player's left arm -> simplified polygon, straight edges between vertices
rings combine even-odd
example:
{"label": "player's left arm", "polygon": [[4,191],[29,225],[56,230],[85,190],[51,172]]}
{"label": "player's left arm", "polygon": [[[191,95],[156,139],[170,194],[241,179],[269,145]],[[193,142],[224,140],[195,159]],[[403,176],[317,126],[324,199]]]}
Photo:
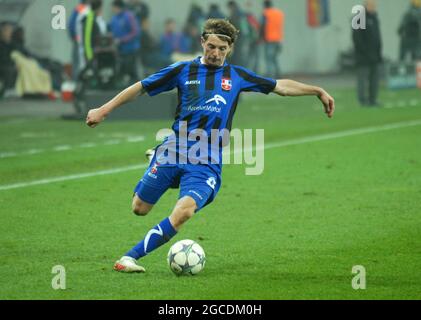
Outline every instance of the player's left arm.
{"label": "player's left arm", "polygon": [[286,79],[278,80],[273,91],[275,93],[282,96],[297,96],[314,95],[318,97],[324,106],[325,112],[329,118],[332,118],[335,110],[335,102],[333,98],[323,89],[319,87],[309,85],[295,81]]}

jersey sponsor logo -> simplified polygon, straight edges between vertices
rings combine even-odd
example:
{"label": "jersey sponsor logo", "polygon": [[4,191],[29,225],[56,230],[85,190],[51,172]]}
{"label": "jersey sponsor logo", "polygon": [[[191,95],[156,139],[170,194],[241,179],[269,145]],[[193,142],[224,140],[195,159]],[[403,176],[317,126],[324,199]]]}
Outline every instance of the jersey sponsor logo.
{"label": "jersey sponsor logo", "polygon": [[214,97],[210,99],[205,102],[206,104],[211,102],[215,102],[218,106],[221,101],[225,106],[227,104],[226,100],[221,96],[219,95],[215,95]]}
{"label": "jersey sponsor logo", "polygon": [[207,106],[190,106],[186,109],[189,111],[206,111],[220,113],[222,109],[215,106],[205,105]]}
{"label": "jersey sponsor logo", "polygon": [[200,80],[189,80],[191,81],[187,81],[186,80],[185,85],[200,85]]}
{"label": "jersey sponsor logo", "polygon": [[232,87],[232,80],[227,78],[222,78],[221,85],[222,89],[226,91],[230,91]]}

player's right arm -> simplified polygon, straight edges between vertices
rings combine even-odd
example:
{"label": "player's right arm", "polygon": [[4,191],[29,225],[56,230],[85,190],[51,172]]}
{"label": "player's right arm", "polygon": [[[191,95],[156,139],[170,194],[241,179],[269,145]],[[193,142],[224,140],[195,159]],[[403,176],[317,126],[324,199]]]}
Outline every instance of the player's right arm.
{"label": "player's right arm", "polygon": [[87,113],[86,123],[89,127],[94,128],[101,122],[115,109],[119,107],[141,95],[145,92],[141,82],[138,82],[127,88],[121,92],[111,100],[99,108],[92,109]]}

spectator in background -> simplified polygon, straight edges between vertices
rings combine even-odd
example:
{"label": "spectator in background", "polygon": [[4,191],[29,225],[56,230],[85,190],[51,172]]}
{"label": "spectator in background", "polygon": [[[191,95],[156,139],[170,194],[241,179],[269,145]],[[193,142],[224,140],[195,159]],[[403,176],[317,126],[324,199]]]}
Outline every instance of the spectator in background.
{"label": "spectator in background", "polygon": [[200,31],[205,19],[205,15],[201,7],[197,4],[193,3],[190,8],[190,11],[187,18],[186,25],[195,25]]}
{"label": "spectator in background", "polygon": [[9,23],[2,23],[0,26],[0,97],[8,89],[12,88],[16,80],[17,70],[14,62],[11,57],[11,53],[15,50],[14,46],[12,42],[13,29],[13,25]]}
{"label": "spectator in background", "polygon": [[175,20],[174,20],[170,18],[165,21],[165,31],[163,35],[161,36],[160,43],[161,53],[168,58],[171,59],[172,54],[176,52],[180,52],[181,38],[181,34],[177,32],[176,31],[176,25]]}
{"label": "spectator in background", "polygon": [[189,23],[185,25],[181,33],[175,35],[174,40],[174,45],[172,49],[170,56],[166,52],[166,56],[172,60],[173,62],[191,60],[195,59],[197,53],[201,53],[202,46],[201,45],[199,31],[194,24]]}
{"label": "spectator in background", "polygon": [[[52,85],[54,90],[59,91],[61,90],[61,85],[63,81],[63,67],[61,63],[50,58],[42,57],[35,54],[31,52],[26,48],[25,41],[25,33],[23,27],[17,25],[14,29],[12,37],[13,48],[23,54],[27,58],[36,60],[40,67],[46,70],[50,73],[52,80]],[[51,94],[49,98],[54,98]]]}
{"label": "spectator in background", "polygon": [[212,19],[224,19],[225,17],[226,16],[222,13],[218,4],[212,3],[214,4],[210,4],[209,9],[209,14],[208,12],[207,18]]}
{"label": "spectator in background", "polygon": [[100,37],[105,33],[106,29],[104,29],[103,20],[101,16],[102,12],[102,0],[90,0],[90,7],[83,13],[79,14],[76,28],[77,32],[77,36],[79,43],[79,72],[78,79],[84,76],[87,70],[90,68],[95,57],[95,51],[94,49]]}
{"label": "spectator in background", "polygon": [[126,9],[123,0],[113,0],[113,16],[109,26],[118,47],[121,72],[122,75],[128,75],[131,83],[138,81],[137,64],[137,57],[140,46],[140,27],[138,22],[133,13]]}
{"label": "spectator in background", "polygon": [[229,20],[240,32],[236,44],[235,48],[231,57],[229,58],[231,63],[237,65],[245,65],[245,54],[246,40],[248,36],[248,24],[244,13],[235,1],[229,1],[227,5],[230,13],[229,16]]}
{"label": "spectator in background", "polygon": [[200,39],[199,29],[194,25],[192,24],[187,24],[184,28],[181,39],[180,52],[180,53],[187,54],[192,54],[201,53],[202,49]]}
{"label": "spectator in background", "polygon": [[0,25],[0,96],[4,95],[7,97],[26,96],[47,97],[54,99],[55,97],[52,86],[52,81],[50,72],[40,66],[39,62],[34,58],[30,54],[25,48],[23,40],[20,36],[23,35],[23,29],[7,22]]}
{"label": "spectator in background", "polygon": [[246,10],[245,14],[247,21],[248,29],[247,46],[246,48],[247,52],[246,56],[248,59],[248,68],[257,73],[258,73],[259,62],[260,54],[260,45],[261,41],[260,36],[261,32],[260,31],[260,23],[256,17],[253,13],[253,3],[251,0],[247,0],[246,5],[247,10]]}
{"label": "spectator in background", "polygon": [[405,61],[408,55],[411,62],[421,59],[421,0],[411,0],[410,8],[408,10],[405,14],[401,22],[398,32],[401,38],[400,53],[400,60]]}
{"label": "spectator in background", "polygon": [[142,32],[141,43],[140,56],[145,74],[144,76],[148,76],[158,69],[161,69],[171,64],[172,60],[167,56],[162,54],[159,45],[155,40],[152,35],[150,31],[150,26],[149,19],[144,19],[141,26]]}
{"label": "spectator in background", "polygon": [[80,0],[80,2],[75,8],[72,12],[69,22],[68,26],[68,30],[72,43],[72,77],[75,82],[77,79],[79,68],[79,43],[80,39],[78,39],[77,28],[78,17],[86,12],[89,8],[88,3],[87,5],[88,0]]}
{"label": "spectator in background", "polygon": [[357,71],[357,86],[358,100],[362,106],[378,106],[379,104],[377,100],[379,85],[379,71],[382,60],[382,44],[379,21],[376,10],[376,4],[374,0],[367,0],[365,4],[366,10],[366,29],[353,29],[353,40],[355,51],[355,56]]}
{"label": "spectator in background", "polygon": [[278,79],[281,78],[281,72],[279,64],[279,56],[281,52],[284,39],[284,13],[280,9],[274,8],[271,0],[264,0],[264,7],[261,31],[264,42],[265,59],[267,71],[266,72],[266,76]]}
{"label": "spectator in background", "polygon": [[17,25],[13,27],[12,40],[13,47],[17,50],[24,54],[25,56],[30,57],[36,57],[27,50],[24,41],[25,37],[24,35],[24,31],[23,27]]}
{"label": "spectator in background", "polygon": [[144,1],[138,0],[129,0],[128,3],[127,8],[135,15],[138,20],[139,25],[141,26],[143,21],[148,19],[149,17],[150,11],[148,6]]}
{"label": "spectator in background", "polygon": [[24,31],[22,27],[13,25],[9,23],[6,23],[1,25],[0,50],[0,96],[5,92],[5,96],[27,96],[32,95],[38,97],[47,97],[54,100],[56,96],[53,89],[60,90],[62,79],[62,68],[61,64],[48,58],[37,57],[26,49],[24,41]]}

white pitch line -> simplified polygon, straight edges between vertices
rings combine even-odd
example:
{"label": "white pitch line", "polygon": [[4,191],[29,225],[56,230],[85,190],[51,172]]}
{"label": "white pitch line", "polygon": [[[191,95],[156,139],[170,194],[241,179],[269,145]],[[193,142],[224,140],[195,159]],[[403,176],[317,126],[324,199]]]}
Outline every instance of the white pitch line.
{"label": "white pitch line", "polygon": [[[69,145],[61,145],[53,147],[49,150],[52,151],[59,152],[63,151],[67,151],[80,148],[92,148],[100,146],[118,145],[126,142],[129,143],[135,143],[140,142],[145,140],[145,136],[132,136],[134,137],[129,137],[124,141],[118,139],[114,139],[103,142],[102,144],[98,143],[84,143],[77,145],[73,146]],[[0,158],[8,158],[27,155],[33,155],[41,153],[48,152],[48,149],[31,149],[29,150],[23,151],[19,153],[17,152],[8,152],[0,153]]]}
{"label": "white pitch line", "polygon": [[60,145],[62,146],[57,146],[53,148],[53,150],[58,152],[63,151],[67,151],[73,148],[69,145]]}
{"label": "white pitch line", "polygon": [[[379,132],[421,125],[421,119],[415,120],[379,126],[354,129],[331,133],[306,137],[284,141],[273,143],[268,143],[259,149],[268,149],[284,147],[294,145],[298,145],[313,142],[330,140],[339,138]],[[48,184],[53,183],[97,176],[119,173],[146,168],[149,164],[141,164],[139,165],[129,166],[106,170],[71,175],[45,179],[0,186],[0,191],[21,188],[31,186]],[[238,150],[234,152],[242,152]]]}
{"label": "white pitch line", "polygon": [[0,190],[7,190],[21,188],[31,186],[47,184],[58,182],[73,180],[91,177],[111,174],[129,171],[142,169],[147,167],[147,164],[140,164],[142,165],[137,165],[117,168],[113,169],[99,171],[87,173],[77,174],[52,178],[37,180],[29,182],[15,183],[16,184],[6,185],[0,186]]}
{"label": "white pitch line", "polygon": [[387,109],[403,108],[410,107],[416,107],[420,105],[421,105],[421,102],[417,99],[412,99],[410,100],[401,100],[393,102],[386,102],[384,107]]}
{"label": "white pitch line", "polygon": [[[269,143],[265,144],[264,149],[269,149],[279,147],[284,147],[293,145],[297,145],[307,143],[327,140],[358,135],[371,133],[375,133],[385,131],[421,125],[421,119],[419,120],[415,120],[397,123],[380,126],[355,129],[347,130],[339,132],[330,133],[295,139],[290,140],[281,142]],[[261,147],[257,149],[262,149]]]}
{"label": "white pitch line", "polygon": [[143,136],[132,136],[134,137],[129,137],[127,138],[127,142],[132,143],[143,141],[145,140],[145,137]]}
{"label": "white pitch line", "polygon": [[116,145],[121,143],[121,140],[117,139],[112,139],[114,140],[109,140],[104,143],[104,145]]}
{"label": "white pitch line", "polygon": [[419,105],[419,100],[415,99],[411,99],[413,100],[410,100],[409,104],[411,105],[409,106],[415,106]]}
{"label": "white pitch line", "polygon": [[97,146],[97,144],[95,143],[83,143],[79,145],[76,147],[83,148],[92,148]]}
{"label": "white pitch line", "polygon": [[5,153],[0,153],[0,158],[14,157],[18,154],[14,152],[3,152]]}
{"label": "white pitch line", "polygon": [[32,155],[44,152],[44,150],[40,149],[31,149],[27,151],[26,150],[25,154],[30,155]]}

